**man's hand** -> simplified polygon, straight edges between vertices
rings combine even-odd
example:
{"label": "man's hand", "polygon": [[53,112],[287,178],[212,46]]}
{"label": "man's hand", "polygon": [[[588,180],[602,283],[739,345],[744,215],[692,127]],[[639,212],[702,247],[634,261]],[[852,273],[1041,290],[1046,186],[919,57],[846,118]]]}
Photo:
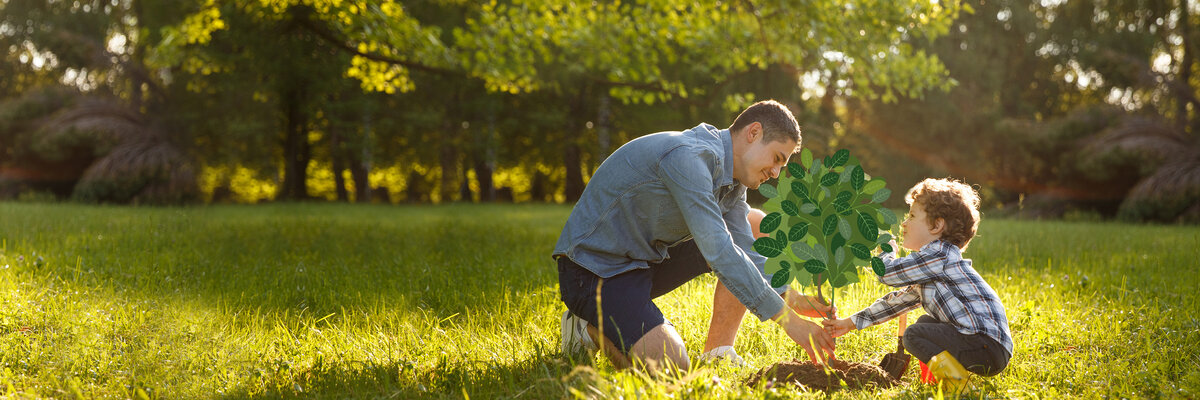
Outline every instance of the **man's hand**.
{"label": "man's hand", "polygon": [[819,301],[817,297],[803,295],[793,289],[789,288],[784,296],[788,306],[797,313],[804,316],[814,318],[836,318],[836,307],[824,304]]}
{"label": "man's hand", "polygon": [[786,307],[773,319],[781,325],[790,338],[803,348],[808,354],[812,363],[823,364],[825,360],[835,358],[834,353],[835,347],[834,342],[827,332],[815,323],[802,319],[799,314]]}
{"label": "man's hand", "polygon": [[826,332],[832,337],[835,338],[842,336],[852,330],[856,329],[856,327],[849,317],[841,319],[827,319],[822,321]]}

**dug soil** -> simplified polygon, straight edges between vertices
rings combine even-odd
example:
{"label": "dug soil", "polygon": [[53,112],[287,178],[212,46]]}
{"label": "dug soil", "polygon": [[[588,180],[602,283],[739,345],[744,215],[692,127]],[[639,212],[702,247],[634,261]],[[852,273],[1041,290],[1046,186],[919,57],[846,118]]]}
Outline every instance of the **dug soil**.
{"label": "dug soil", "polygon": [[753,374],[746,380],[746,384],[751,387],[757,387],[765,383],[769,386],[773,386],[785,383],[828,392],[839,389],[844,386],[852,390],[870,388],[889,388],[899,384],[899,381],[893,379],[880,367],[873,365],[847,362],[839,360],[829,360],[828,365],[831,369],[827,370],[820,365],[809,362],[803,362],[794,359],[790,361],[780,362],[765,368]]}

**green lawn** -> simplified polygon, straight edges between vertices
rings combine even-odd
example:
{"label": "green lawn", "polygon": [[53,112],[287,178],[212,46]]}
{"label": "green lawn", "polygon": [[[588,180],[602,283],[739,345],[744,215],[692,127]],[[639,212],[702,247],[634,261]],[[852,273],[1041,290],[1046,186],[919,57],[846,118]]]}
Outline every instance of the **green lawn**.
{"label": "green lawn", "polygon": [[[804,354],[773,324],[747,317],[737,347],[752,368],[705,367],[681,377],[651,377],[635,372],[616,372],[605,360],[571,360],[558,355],[560,302],[550,252],[570,208],[566,206],[407,206],[289,205],[156,208],[0,203],[0,392],[11,397],[98,398],[396,398],[725,397],[826,397],[792,390],[755,391],[740,384],[756,368]],[[988,397],[1055,398],[1068,397],[1195,398],[1200,396],[1199,228],[1098,223],[1030,222],[990,219],[986,217],[967,254],[1006,304],[1017,349],[1009,369],[979,386]],[[707,328],[714,278],[705,276],[660,299],[659,304],[683,336],[692,355],[698,354]],[[894,322],[840,338],[839,358],[874,363],[894,348]],[[870,278],[837,295],[843,314],[857,310],[888,290]],[[926,387],[917,384],[881,392],[837,392],[834,398],[924,398],[934,394]],[[915,363],[905,381],[915,382]]]}

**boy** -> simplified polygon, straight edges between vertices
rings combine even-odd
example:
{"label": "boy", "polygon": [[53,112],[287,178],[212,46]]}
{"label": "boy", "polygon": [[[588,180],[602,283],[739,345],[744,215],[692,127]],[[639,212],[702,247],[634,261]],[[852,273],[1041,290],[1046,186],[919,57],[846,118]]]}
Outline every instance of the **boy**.
{"label": "boy", "polygon": [[870,306],[846,318],[822,321],[828,332],[836,338],[854,329],[862,329],[885,322],[922,305],[927,313],[905,331],[903,341],[905,348],[923,362],[927,363],[935,377],[945,382],[950,392],[958,392],[966,387],[967,371],[986,376],[996,375],[1006,367],[1012,355],[1013,346],[1004,308],[995,292],[973,268],[971,260],[962,258],[961,252],[965,250],[976,232],[979,220],[979,197],[971,187],[961,182],[943,179],[926,179],[909,190],[905,199],[910,206],[909,215],[901,225],[904,247],[915,252],[903,258],[897,258],[894,252],[881,255],[886,267],[886,273],[878,278],[881,282],[901,289],[887,294]]}

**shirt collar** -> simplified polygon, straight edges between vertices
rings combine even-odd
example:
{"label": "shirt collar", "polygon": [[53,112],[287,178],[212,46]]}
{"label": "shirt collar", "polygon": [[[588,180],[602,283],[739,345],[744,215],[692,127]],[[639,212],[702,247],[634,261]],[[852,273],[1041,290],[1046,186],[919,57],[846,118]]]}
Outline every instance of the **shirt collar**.
{"label": "shirt collar", "polygon": [[718,185],[723,187],[731,185],[734,183],[733,176],[733,154],[731,133],[727,129],[723,129],[718,132],[724,152],[724,156],[722,160],[724,169],[724,173],[718,183]]}

